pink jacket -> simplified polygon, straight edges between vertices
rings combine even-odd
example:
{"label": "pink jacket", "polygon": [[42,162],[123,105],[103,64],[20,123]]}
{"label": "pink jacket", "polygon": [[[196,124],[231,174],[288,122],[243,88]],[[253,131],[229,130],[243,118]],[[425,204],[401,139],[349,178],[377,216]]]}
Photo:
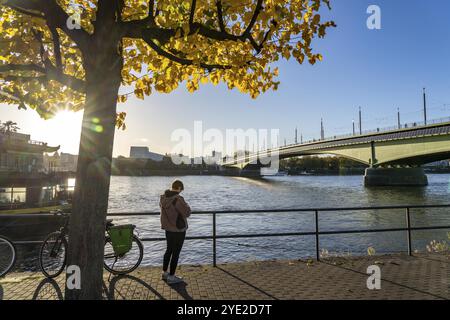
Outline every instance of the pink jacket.
{"label": "pink jacket", "polygon": [[[161,228],[167,231],[176,232],[181,232],[185,231],[188,227],[187,218],[191,215],[191,210],[189,206],[185,201],[183,197],[179,195],[179,193],[170,190],[166,190],[164,194],[160,196],[160,204],[161,212],[160,216],[161,224]],[[182,229],[178,229],[176,226],[176,222],[179,211],[186,224],[186,228]],[[174,207],[173,203],[176,198],[177,200]],[[175,205],[178,211],[175,209]]]}

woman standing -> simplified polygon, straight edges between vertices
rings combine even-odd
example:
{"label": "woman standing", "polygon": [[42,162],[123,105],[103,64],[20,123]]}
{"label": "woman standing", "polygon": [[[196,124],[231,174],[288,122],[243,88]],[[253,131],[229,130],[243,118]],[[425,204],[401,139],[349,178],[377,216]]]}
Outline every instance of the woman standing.
{"label": "woman standing", "polygon": [[175,180],[172,185],[170,190],[166,190],[160,198],[161,217],[161,228],[165,230],[167,244],[167,248],[163,260],[163,272],[162,279],[167,281],[168,284],[173,284],[183,282],[182,278],[175,276],[177,266],[179,257],[184,241],[188,226],[187,219],[191,213],[191,209],[180,194],[184,189],[183,183],[179,180]]}

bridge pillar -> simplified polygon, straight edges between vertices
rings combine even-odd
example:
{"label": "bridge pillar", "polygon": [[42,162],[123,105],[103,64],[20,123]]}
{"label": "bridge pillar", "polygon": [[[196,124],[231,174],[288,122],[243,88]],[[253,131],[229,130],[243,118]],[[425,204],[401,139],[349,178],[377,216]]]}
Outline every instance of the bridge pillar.
{"label": "bridge pillar", "polygon": [[428,181],[427,177],[424,172],[423,168],[419,167],[405,168],[381,168],[367,168],[365,172],[364,180],[364,184],[366,187],[379,186],[424,186],[428,185]]}
{"label": "bridge pillar", "polygon": [[249,164],[244,168],[240,170],[239,175],[239,176],[248,177],[261,177],[261,166],[256,164]]}

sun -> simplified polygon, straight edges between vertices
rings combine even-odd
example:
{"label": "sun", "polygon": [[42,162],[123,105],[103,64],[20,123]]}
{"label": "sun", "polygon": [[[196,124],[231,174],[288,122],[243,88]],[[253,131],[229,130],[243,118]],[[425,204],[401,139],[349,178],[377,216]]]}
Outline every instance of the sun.
{"label": "sun", "polygon": [[50,145],[55,146],[60,146],[60,152],[70,153],[74,154],[78,153],[81,130],[83,111],[75,112],[63,110],[56,113],[54,117],[48,120],[43,121],[40,127],[46,142]]}

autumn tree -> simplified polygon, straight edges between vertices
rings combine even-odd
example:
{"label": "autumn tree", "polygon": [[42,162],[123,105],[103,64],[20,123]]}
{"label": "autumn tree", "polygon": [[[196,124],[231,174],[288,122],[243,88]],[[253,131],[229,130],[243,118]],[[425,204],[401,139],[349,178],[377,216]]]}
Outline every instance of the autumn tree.
{"label": "autumn tree", "polygon": [[17,124],[18,123],[9,120],[3,123],[2,124],[0,120],[0,132],[8,134],[12,132],[16,132],[20,129]]}
{"label": "autumn tree", "polygon": [[236,88],[254,98],[261,93],[278,87],[277,75],[279,70],[271,65],[281,58],[287,59],[294,58],[300,63],[307,62],[313,64],[322,59],[321,55],[312,51],[312,40],[317,37],[324,37],[328,27],[335,25],[331,21],[322,21],[319,13],[324,5],[329,8],[329,0],[165,0],[0,0],[0,102],[36,110],[44,118],[50,117],[62,108],[73,110],[84,109],[75,194],[70,224],[68,264],[81,267],[81,290],[66,290],[66,299],[99,299],[102,295],[102,269],[105,223],[107,208],[115,125],[124,126],[124,113],[116,113],[117,102],[125,102],[128,95],[118,95],[120,86],[133,88],[131,93],[141,99],[155,91],[169,93],[183,83],[190,92],[197,90],[200,84],[224,82],[230,89]]}

